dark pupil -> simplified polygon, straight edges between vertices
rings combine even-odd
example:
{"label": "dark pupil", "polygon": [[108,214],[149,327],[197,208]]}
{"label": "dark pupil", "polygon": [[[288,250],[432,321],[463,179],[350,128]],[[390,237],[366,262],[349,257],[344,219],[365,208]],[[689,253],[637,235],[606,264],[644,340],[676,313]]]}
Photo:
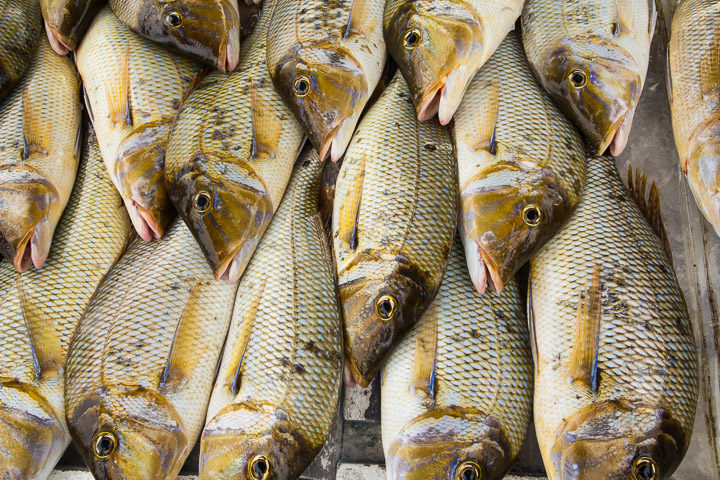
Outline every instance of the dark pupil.
{"label": "dark pupil", "polygon": [[572,74],[571,78],[572,82],[576,85],[580,85],[582,84],[584,80],[584,76],[580,73],[577,72]]}
{"label": "dark pupil", "polygon": [[168,19],[169,25],[175,27],[179,25],[180,23],[180,19],[179,15],[178,15],[174,13],[168,15]]}
{"label": "dark pupil", "polygon": [[308,83],[304,80],[300,80],[297,84],[298,93],[302,93],[301,94],[306,92],[308,88]]}
{"label": "dark pupil", "polygon": [[637,474],[638,472],[638,477],[644,480],[651,480],[653,477],[653,471],[652,467],[649,462],[644,462],[639,464]]}
{"label": "dark pupil", "polygon": [[100,455],[104,455],[111,451],[113,445],[112,441],[109,438],[105,437],[101,438],[98,446],[100,451]]}
{"label": "dark pupil", "polygon": [[408,45],[414,45],[418,43],[419,39],[417,33],[413,32],[410,32],[407,37],[407,41]]}
{"label": "dark pupil", "polygon": [[392,310],[392,306],[390,301],[388,300],[383,300],[380,302],[379,309],[380,313],[384,316],[389,316]]}
{"label": "dark pupil", "polygon": [[528,220],[532,223],[536,222],[538,220],[539,216],[537,209],[533,208],[529,209],[528,209],[526,213]]}
{"label": "dark pupil", "polygon": [[263,477],[267,471],[268,466],[265,460],[259,459],[254,463],[253,468],[253,472],[255,475],[255,477],[259,479]]}
{"label": "dark pupil", "polygon": [[207,195],[203,194],[202,194],[197,197],[196,201],[196,205],[198,209],[203,210],[207,208],[209,204],[209,199]]}
{"label": "dark pupil", "polygon": [[462,476],[463,480],[477,480],[477,477],[475,472],[473,468],[468,468],[463,472]]}

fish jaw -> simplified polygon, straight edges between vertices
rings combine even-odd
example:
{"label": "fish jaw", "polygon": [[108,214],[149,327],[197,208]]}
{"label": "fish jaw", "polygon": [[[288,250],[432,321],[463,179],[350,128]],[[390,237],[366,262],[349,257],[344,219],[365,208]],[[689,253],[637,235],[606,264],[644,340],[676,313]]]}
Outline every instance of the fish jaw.
{"label": "fish jaw", "polygon": [[484,294],[488,287],[498,295],[502,290],[505,284],[501,278],[495,263],[479,244],[463,235],[463,240],[464,244],[469,245],[465,249],[467,263],[471,278],[474,285],[479,294]]}
{"label": "fish jaw", "polygon": [[439,80],[438,84],[421,93],[419,100],[416,101],[417,109],[417,117],[419,121],[426,121],[438,114],[444,86],[446,81],[446,77],[444,77]]}
{"label": "fish jaw", "polygon": [[218,70],[224,73],[229,73],[235,70],[239,62],[240,46],[239,24],[237,27],[230,30],[225,41],[225,48],[222,48],[219,55],[217,65]]}
{"label": "fish jaw", "polygon": [[68,54],[73,49],[68,46],[67,40],[62,38],[60,34],[46,22],[44,22],[47,35],[51,46],[54,51],[59,55],[63,56]]}
{"label": "fish jaw", "polygon": [[337,162],[344,154],[351,140],[358,122],[359,120],[360,112],[358,112],[347,118],[343,119],[332,138],[332,145],[330,155],[332,162]]}

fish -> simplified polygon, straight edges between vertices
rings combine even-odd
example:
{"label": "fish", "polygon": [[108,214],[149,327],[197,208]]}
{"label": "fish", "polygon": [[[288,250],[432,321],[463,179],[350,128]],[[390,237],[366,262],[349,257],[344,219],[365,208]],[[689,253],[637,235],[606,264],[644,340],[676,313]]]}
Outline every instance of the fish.
{"label": "fish", "polygon": [[411,94],[401,74],[397,72],[391,83],[363,118],[345,156],[337,180],[333,207],[332,236],[339,295],[344,322],[344,346],[348,366],[356,382],[365,388],[378,371],[381,362],[397,341],[415,324],[437,293],[446,267],[456,227],[457,185],[456,163],[450,133],[435,120],[420,123],[416,118]]}
{"label": "fish", "polygon": [[72,51],[75,51],[95,16],[105,4],[105,0],[40,0],[41,9],[47,35],[53,50],[60,55],[65,55]]}
{"label": "fish", "polygon": [[84,83],[85,100],[96,130],[102,153],[110,175],[123,198],[138,235],[146,241],[161,237],[175,215],[165,184],[165,156],[169,134],[181,104],[204,69],[197,63],[172,53],[132,32],[119,21],[107,6],[95,18],[77,52],[77,66]]}
{"label": "fish", "polygon": [[674,136],[681,166],[700,211],[720,236],[720,3],[708,0],[685,0],[679,3],[673,17],[668,48],[668,87]]}
{"label": "fish", "polygon": [[101,283],[87,308],[70,346],[65,373],[65,415],[72,440],[96,479],[170,480],[176,477],[202,430],[215,370],[230,321],[237,285],[215,281],[196,242],[182,220],[176,219],[164,237],[154,242],[134,241]]}
{"label": "fish", "polygon": [[200,479],[237,479],[258,480],[268,478],[297,479],[320,451],[331,429],[339,401],[343,367],[341,321],[337,303],[331,251],[318,210],[322,163],[313,147],[307,145],[299,157],[283,200],[241,280],[225,350],[208,410],[207,421],[201,437],[200,460]]}
{"label": "fish", "polygon": [[388,480],[498,480],[504,477],[521,448],[531,419],[533,383],[533,367],[524,308],[516,279],[511,278],[501,294],[478,294],[469,278],[460,241],[456,240],[453,245],[444,278],[436,297],[420,319],[389,356],[383,367],[381,387],[381,428]]}
{"label": "fish", "polygon": [[455,116],[453,132],[458,165],[459,201],[459,228],[471,277],[478,292],[483,293],[488,287],[499,293],[518,270],[561,228],[579,202],[585,178],[585,145],[581,135],[559,110],[549,96],[535,80],[525,57],[519,36],[512,31],[470,83],[463,102]]}
{"label": "fish", "polygon": [[304,136],[302,128],[274,89],[267,70],[265,42],[274,1],[266,0],[263,13],[253,33],[242,45],[240,65],[236,71],[228,75],[215,72],[208,75],[195,89],[184,104],[170,135],[166,158],[166,181],[170,199],[195,236],[217,279],[226,278],[233,283],[239,279],[279,204],[291,175],[294,162],[301,149]]}
{"label": "fish", "polygon": [[306,134],[322,159],[330,157],[334,161],[340,159],[346,150],[355,130],[363,110],[380,80],[387,56],[382,30],[382,16],[385,0],[334,0],[327,2],[320,0],[287,0],[278,2],[274,9],[269,29],[275,33],[267,37],[267,64],[273,83],[284,100],[303,127]]}
{"label": "fish", "polygon": [[0,56],[0,100],[4,99],[11,93],[31,64],[40,43],[39,39],[41,35],[41,13],[39,0],[0,0]]}
{"label": "fish", "polygon": [[626,147],[636,108],[646,79],[650,47],[656,24],[657,12],[654,0],[526,0],[522,15],[522,29],[525,52],[536,77],[568,117],[573,121],[589,140],[599,155],[609,149],[613,155],[619,155]]}
{"label": "fish", "polygon": [[119,20],[135,33],[204,64],[212,66],[225,73],[233,71],[238,64],[240,43],[240,21],[237,0],[109,0],[109,5]]}
{"label": "fish", "polygon": [[531,259],[528,298],[529,320],[535,364],[534,416],[536,433],[545,467],[550,480],[668,480],[686,453],[691,434],[698,397],[698,367],[691,320],[674,270],[661,217],[659,191],[653,181],[647,196],[647,176],[629,171],[627,190],[618,175],[613,156],[589,155],[585,190],[577,209],[564,228]]}
{"label": "fish", "polygon": [[428,120],[436,115],[443,126],[449,123],[461,103],[466,90],[476,73],[491,56],[501,42],[513,28],[522,11],[524,0],[387,0],[384,13],[384,37],[389,51],[409,85],[419,120]]}
{"label": "fish", "polygon": [[0,211],[0,253],[11,262],[17,271],[24,272],[32,266],[38,269],[42,268],[50,252],[53,234],[71,194],[80,157],[82,126],[79,78],[70,59],[59,57],[53,52],[47,39],[41,38],[33,61],[22,81],[9,97],[0,103]]}

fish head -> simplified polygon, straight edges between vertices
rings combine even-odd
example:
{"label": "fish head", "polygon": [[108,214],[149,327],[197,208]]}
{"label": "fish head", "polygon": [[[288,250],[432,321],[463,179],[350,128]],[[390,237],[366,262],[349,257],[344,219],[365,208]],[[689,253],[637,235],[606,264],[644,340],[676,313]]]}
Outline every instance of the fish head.
{"label": "fish head", "polygon": [[477,18],[472,7],[461,1],[435,1],[422,0],[415,2],[405,2],[390,22],[385,24],[385,35],[387,47],[407,83],[417,110],[418,119],[423,122],[437,114],[441,124],[448,124],[459,106],[467,86],[476,73],[483,50],[483,27]]}
{"label": "fish head", "polygon": [[17,271],[24,272],[32,265],[39,269],[43,266],[48,256],[57,218],[60,214],[60,195],[51,181],[39,171],[27,165],[11,165],[0,169],[0,211],[4,212],[0,219],[0,253],[12,262]]}
{"label": "fish head", "polygon": [[173,406],[162,396],[155,392],[139,387],[112,394],[106,397],[103,392],[94,392],[86,397],[72,412],[68,412],[68,424],[74,441],[89,468],[96,478],[150,480],[175,478],[192,446],[185,435],[183,423]]}
{"label": "fish head", "polygon": [[559,480],[664,480],[669,478],[682,459],[688,444],[689,435],[679,422],[667,410],[641,403],[635,403],[624,400],[607,400],[591,404],[571,416],[560,428],[550,455]]}
{"label": "fish head", "polygon": [[593,37],[586,40],[578,39],[568,44],[550,50],[543,65],[543,69],[537,73],[543,85],[560,107],[582,131],[591,143],[598,148],[597,154],[603,154],[608,147],[613,155],[619,155],[626,146],[635,110],[641,93],[643,78],[636,63],[628,53],[619,48],[610,48],[599,39]]}
{"label": "fish head", "polygon": [[275,480],[299,477],[318,452],[319,447],[314,448],[305,440],[303,431],[299,429],[283,410],[266,408],[262,406],[249,403],[237,403],[228,406],[222,410],[206,425],[201,438],[200,465],[200,478],[210,480],[221,478],[229,480]]}
{"label": "fish head", "polygon": [[720,122],[717,122],[709,129],[699,135],[697,141],[693,144],[689,160],[685,167],[689,185],[698,205],[707,219],[720,235]]}
{"label": "fish head", "polygon": [[520,267],[556,233],[565,222],[574,207],[563,187],[564,183],[551,169],[534,167],[530,170],[525,170],[516,162],[498,162],[478,173],[462,190],[460,204],[459,227],[472,280],[478,292],[484,293],[488,286],[498,294]]}
{"label": "fish head", "polygon": [[386,466],[389,480],[482,480],[488,478],[500,478],[504,475],[513,459],[514,454],[503,427],[495,417],[457,407],[446,407],[433,409],[421,415],[405,426],[392,443],[388,452]]}
{"label": "fish head", "polygon": [[40,3],[47,33],[51,46],[58,54],[63,55],[75,50],[94,17],[103,6],[104,2],[96,0],[75,1],[69,0],[41,0]]}
{"label": "fish head", "polygon": [[170,198],[197,240],[217,279],[227,278],[232,284],[238,280],[269,223],[274,211],[273,204],[265,184],[248,163],[233,157],[225,158],[211,154],[198,153],[167,179],[170,189]]}
{"label": "fish head", "polygon": [[273,82],[285,102],[303,127],[306,134],[318,152],[322,161],[330,155],[334,161],[338,160],[344,153],[350,141],[361,112],[370,94],[363,68],[351,53],[343,45],[325,45],[321,48],[313,47],[301,48],[289,55],[278,64],[273,76]]}

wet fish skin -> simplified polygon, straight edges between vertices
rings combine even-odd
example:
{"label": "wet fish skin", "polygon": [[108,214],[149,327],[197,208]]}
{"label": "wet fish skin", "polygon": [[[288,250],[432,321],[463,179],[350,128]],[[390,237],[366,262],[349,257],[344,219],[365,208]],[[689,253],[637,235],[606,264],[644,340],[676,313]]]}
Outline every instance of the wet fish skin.
{"label": "wet fish skin", "polygon": [[53,50],[60,55],[66,55],[71,51],[75,51],[90,24],[95,16],[105,4],[105,0],[40,0],[41,9],[45,24],[45,29]]}
{"label": "wet fish skin", "polygon": [[191,56],[194,60],[217,67],[221,72],[230,72],[237,67],[240,42],[240,21],[237,0],[109,0],[109,4],[116,16],[129,28],[139,35],[170,48],[184,56]]}
{"label": "wet fish skin", "polygon": [[365,387],[376,373],[384,356],[401,337],[420,317],[437,292],[445,269],[455,230],[457,197],[456,165],[449,132],[435,121],[418,123],[406,82],[398,72],[391,84],[364,117],[346,155],[337,180],[333,213],[333,244],[345,330],[345,351],[349,366],[357,382]]}
{"label": "wet fish skin", "polygon": [[0,253],[12,263],[19,272],[25,271],[32,265],[41,269],[50,251],[53,234],[73,188],[80,153],[81,111],[78,77],[70,59],[56,56],[46,39],[42,38],[27,74],[11,95],[0,104],[0,130],[4,133],[0,137],[0,221]]}
{"label": "wet fish skin", "polygon": [[565,113],[587,137],[600,155],[609,148],[612,155],[619,155],[626,146],[634,114],[643,88],[648,66],[650,45],[655,27],[656,13],[654,0],[526,0],[522,16],[523,40],[526,54],[537,78]]}
{"label": "wet fish skin", "polygon": [[41,35],[41,14],[39,0],[2,0],[0,4],[0,51],[0,100],[8,96],[13,90],[31,64],[39,44],[39,39]]}
{"label": "wet fish skin", "polygon": [[[653,184],[649,201],[645,200],[646,178],[636,175],[631,195],[621,182],[612,157],[591,156],[588,160],[585,191],[576,212],[561,232],[549,242],[530,262],[529,306],[536,357],[535,424],[541,452],[549,478],[553,480],[642,478],[639,470],[656,473],[648,478],[669,479],[685,453],[690,439],[698,393],[697,362],[691,322],[672,264],[655,232],[663,232],[660,222],[650,225],[646,218],[660,219],[658,190]],[[633,199],[642,199],[639,209]]]}
{"label": "wet fish skin", "polygon": [[426,120],[438,114],[439,122],[444,125],[449,123],[460,104],[466,89],[476,73],[493,53],[503,39],[512,29],[522,10],[523,0],[486,1],[474,0],[390,0],[386,3],[384,15],[384,35],[387,46],[408,84],[417,110],[418,119]]}
{"label": "wet fish skin", "polygon": [[232,282],[238,280],[279,204],[290,177],[293,164],[302,145],[304,135],[300,126],[273,87],[267,70],[265,41],[268,32],[269,16],[274,4],[266,1],[264,11],[254,32],[243,44],[239,69],[229,75],[212,72],[195,89],[184,104],[171,133],[166,156],[166,182],[171,200],[195,236],[217,279],[226,278]]}
{"label": "wet fish skin", "polygon": [[170,480],[176,477],[201,431],[212,386],[213,376],[228,326],[237,285],[215,281],[194,239],[182,220],[177,219],[164,237],[154,242],[135,241],[108,274],[91,301],[70,347],[65,378],[65,414],[72,439],[96,479]]}
{"label": "wet fish skin", "polygon": [[200,461],[201,479],[252,479],[249,465],[261,454],[270,478],[297,479],[320,451],[330,431],[339,399],[343,365],[341,323],[336,296],[331,252],[318,211],[322,164],[314,148],[308,144],[298,159],[286,194],[241,281],[225,352],[207,415],[208,420],[202,435]]}
{"label": "wet fish skin", "polygon": [[675,139],[681,165],[698,206],[715,231],[720,236],[720,139],[720,89],[719,85],[720,65],[717,54],[720,49],[720,6],[716,1],[684,0],[678,5],[672,20],[671,34],[668,50],[668,87]]}
{"label": "wet fish skin", "polygon": [[86,101],[97,132],[101,150],[111,177],[122,195],[136,231],[146,241],[161,237],[175,214],[165,186],[165,154],[170,130],[181,104],[202,69],[197,63],[167,51],[160,46],[142,38],[125,27],[107,6],[95,18],[77,53],[77,65],[84,82]]}
{"label": "wet fish skin", "polygon": [[478,291],[482,294],[488,286],[498,293],[512,277],[562,226],[570,216],[579,201],[585,178],[585,147],[581,135],[559,110],[549,96],[535,80],[525,57],[518,34],[511,32],[470,83],[463,102],[456,114],[453,129],[458,166],[460,198],[459,207],[459,229],[464,245],[471,277]]}
{"label": "wet fish skin", "polygon": [[4,354],[0,360],[0,426],[0,449],[5,453],[0,459],[0,471],[14,479],[46,479],[70,442],[64,415],[63,379],[65,359],[72,335],[96,287],[126,246],[131,230],[131,225],[118,194],[106,174],[94,134],[90,134],[85,144],[75,187],[56,231],[52,250],[43,269],[18,273],[8,262],[0,263],[0,328],[3,332],[2,346]]}
{"label": "wet fish skin", "polygon": [[329,157],[336,162],[345,152],[363,110],[380,80],[387,55],[382,33],[382,15],[384,4],[383,0],[335,0],[328,2],[317,0],[308,1],[292,0],[278,3],[272,14],[270,31],[276,33],[268,36],[267,51],[269,72],[278,91],[303,127],[306,134],[323,159]]}

